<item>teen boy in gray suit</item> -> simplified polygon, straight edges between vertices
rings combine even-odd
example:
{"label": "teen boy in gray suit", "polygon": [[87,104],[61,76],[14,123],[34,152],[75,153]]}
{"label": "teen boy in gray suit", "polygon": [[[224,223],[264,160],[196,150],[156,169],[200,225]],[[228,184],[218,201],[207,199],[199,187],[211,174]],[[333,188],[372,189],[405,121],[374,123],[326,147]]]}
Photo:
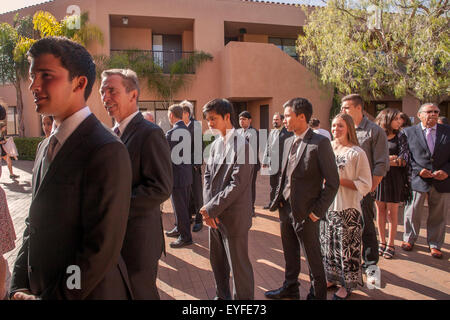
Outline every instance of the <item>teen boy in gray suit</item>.
{"label": "teen boy in gray suit", "polygon": [[210,261],[215,278],[217,299],[232,299],[229,284],[229,275],[231,270],[233,278],[233,298],[241,300],[254,300],[254,281],[253,272],[248,253],[248,232],[252,223],[252,197],[251,178],[253,173],[254,165],[249,164],[249,146],[244,137],[239,135],[233,127],[231,120],[233,116],[233,106],[227,99],[216,99],[207,103],[202,110],[210,129],[215,129],[220,133],[220,137],[213,142],[210,151],[210,156],[206,165],[204,180],[204,205],[200,210],[205,222],[210,228],[209,242],[210,248]]}

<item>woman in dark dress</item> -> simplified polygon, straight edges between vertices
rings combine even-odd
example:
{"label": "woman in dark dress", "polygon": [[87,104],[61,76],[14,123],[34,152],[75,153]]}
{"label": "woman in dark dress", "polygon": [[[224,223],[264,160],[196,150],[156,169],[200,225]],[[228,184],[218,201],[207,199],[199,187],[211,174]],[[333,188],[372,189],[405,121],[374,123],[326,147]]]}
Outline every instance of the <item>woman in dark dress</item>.
{"label": "woman in dark dress", "polygon": [[[409,194],[411,194],[411,190],[408,173],[409,169],[410,155],[406,136],[400,129],[403,122],[399,110],[387,108],[381,111],[375,120],[375,123],[385,130],[388,140],[390,168],[386,175],[378,186],[376,190],[377,221],[379,236],[379,255],[387,259],[393,258],[395,251],[394,242],[397,231],[398,219],[398,208],[400,202],[410,201]],[[389,234],[387,244],[385,234],[386,222],[389,222]]]}

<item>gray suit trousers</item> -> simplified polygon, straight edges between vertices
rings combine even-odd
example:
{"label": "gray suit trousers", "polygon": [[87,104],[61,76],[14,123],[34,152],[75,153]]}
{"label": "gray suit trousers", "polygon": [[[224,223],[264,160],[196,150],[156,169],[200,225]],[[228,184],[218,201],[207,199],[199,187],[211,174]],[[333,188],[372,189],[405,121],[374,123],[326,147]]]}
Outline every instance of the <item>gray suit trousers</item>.
{"label": "gray suit trousers", "polygon": [[248,233],[241,235],[232,237],[228,237],[222,232],[217,229],[210,228],[209,238],[210,246],[210,260],[216,283],[216,296],[225,300],[231,300],[231,295],[229,282],[230,270],[233,278],[233,296],[234,300],[254,300],[254,279],[252,266],[248,254]]}
{"label": "gray suit trousers", "polygon": [[419,235],[420,229],[421,219],[424,209],[424,202],[428,194],[428,207],[429,213],[427,221],[427,241],[430,248],[441,249],[445,236],[447,214],[450,209],[450,193],[440,193],[432,186],[429,192],[423,192],[413,191],[413,201],[405,207],[404,222],[404,230],[403,241],[414,244]]}

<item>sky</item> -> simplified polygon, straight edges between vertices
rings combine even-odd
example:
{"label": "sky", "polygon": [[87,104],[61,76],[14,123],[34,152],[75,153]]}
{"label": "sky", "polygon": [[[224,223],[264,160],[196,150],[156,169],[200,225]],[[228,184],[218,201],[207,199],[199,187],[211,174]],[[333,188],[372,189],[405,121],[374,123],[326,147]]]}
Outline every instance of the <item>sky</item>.
{"label": "sky", "polygon": [[[6,12],[7,12],[18,9],[28,6],[40,3],[48,2],[48,0],[16,0],[12,1],[10,0],[0,0],[0,14]],[[274,2],[289,3],[307,4],[314,5],[319,5],[324,3],[320,0],[273,0]]]}

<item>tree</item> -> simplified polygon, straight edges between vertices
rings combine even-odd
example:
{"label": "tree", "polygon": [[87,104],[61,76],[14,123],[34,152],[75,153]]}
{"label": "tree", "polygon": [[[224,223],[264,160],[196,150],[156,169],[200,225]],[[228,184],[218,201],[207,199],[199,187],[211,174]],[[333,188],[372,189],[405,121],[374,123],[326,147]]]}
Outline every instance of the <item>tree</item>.
{"label": "tree", "polygon": [[67,16],[60,22],[50,13],[42,11],[37,11],[33,17],[29,16],[20,18],[16,15],[12,26],[7,23],[0,24],[0,83],[4,84],[9,83],[13,84],[16,90],[17,106],[17,110],[19,125],[19,135],[24,137],[25,129],[23,118],[23,103],[21,87],[21,81],[27,77],[29,66],[27,55],[28,50],[37,39],[49,36],[65,36],[83,45],[87,45],[94,41],[103,42],[103,35],[100,29],[88,23],[88,13],[86,12],[79,16]]}
{"label": "tree", "polygon": [[[23,118],[23,103],[21,87],[21,81],[26,77],[28,69],[28,62],[25,54],[21,54],[21,50],[25,49],[23,46],[27,43],[24,39],[30,39],[27,37],[32,35],[32,31],[31,16],[20,18],[20,20],[16,14],[13,26],[9,24],[5,23],[0,24],[0,83],[5,84],[10,83],[15,87],[16,93],[16,104],[19,126],[19,135],[24,136],[25,128]],[[22,46],[18,46],[19,42],[21,42]]]}
{"label": "tree", "polygon": [[[320,78],[323,83],[333,85],[343,94],[358,92],[368,99],[391,95],[400,98],[407,94],[411,95],[422,101],[431,101],[439,103],[448,97],[450,84],[448,75],[450,70],[449,12],[450,4],[448,0],[363,0],[359,1],[343,0],[329,0],[324,8],[304,8],[307,18],[307,24],[304,28],[304,34],[300,35],[297,42],[297,48],[299,56],[306,59],[308,65],[316,66],[320,72]],[[374,18],[377,23],[373,23]]]}
{"label": "tree", "polygon": [[129,68],[136,72],[139,78],[145,79],[148,89],[154,89],[157,95],[163,100],[166,107],[173,103],[174,97],[179,90],[186,87],[191,83],[192,77],[190,76],[198,66],[204,62],[214,59],[211,55],[202,51],[198,52],[193,52],[186,57],[180,59],[172,63],[169,67],[169,72],[165,73],[163,66],[155,60],[152,52],[137,50],[130,50],[114,54],[109,57],[103,56],[97,56],[96,61],[98,77],[103,70],[114,68]]}

